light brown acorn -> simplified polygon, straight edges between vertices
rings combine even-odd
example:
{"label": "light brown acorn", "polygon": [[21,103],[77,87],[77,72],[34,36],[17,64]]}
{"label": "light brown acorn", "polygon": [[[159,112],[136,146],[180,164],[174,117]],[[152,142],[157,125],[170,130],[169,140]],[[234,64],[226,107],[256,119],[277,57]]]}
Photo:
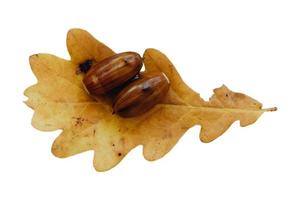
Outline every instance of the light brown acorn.
{"label": "light brown acorn", "polygon": [[113,104],[113,111],[123,117],[134,117],[142,114],[148,111],[162,100],[165,96],[169,88],[170,84],[168,79],[163,72],[153,72],[149,73],[141,73],[140,78],[134,81],[124,88],[116,97]]}
{"label": "light brown acorn", "polygon": [[138,53],[132,52],[123,52],[125,53],[120,53],[113,56],[105,59],[93,65],[89,70],[83,80],[84,85],[89,94],[96,96],[102,95],[107,93],[119,86],[120,86],[132,78],[139,73],[143,64],[142,58]]}

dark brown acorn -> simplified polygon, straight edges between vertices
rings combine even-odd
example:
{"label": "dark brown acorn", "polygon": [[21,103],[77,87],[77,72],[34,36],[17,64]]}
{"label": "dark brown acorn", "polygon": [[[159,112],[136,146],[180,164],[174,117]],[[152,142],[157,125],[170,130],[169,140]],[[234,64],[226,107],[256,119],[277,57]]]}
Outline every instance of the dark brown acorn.
{"label": "dark brown acorn", "polygon": [[84,85],[89,94],[94,95],[92,96],[97,96],[105,94],[109,92],[115,88],[123,84],[138,74],[142,67],[143,63],[142,59],[138,53],[132,52],[124,52],[105,59],[93,65],[89,70],[83,80]]}
{"label": "dark brown acorn", "polygon": [[150,73],[141,73],[140,78],[134,81],[124,88],[116,97],[114,101],[113,108],[114,112],[118,114],[123,117],[134,117],[142,114],[146,112],[160,102],[164,98],[168,91],[170,84],[168,79],[163,72],[152,72]]}

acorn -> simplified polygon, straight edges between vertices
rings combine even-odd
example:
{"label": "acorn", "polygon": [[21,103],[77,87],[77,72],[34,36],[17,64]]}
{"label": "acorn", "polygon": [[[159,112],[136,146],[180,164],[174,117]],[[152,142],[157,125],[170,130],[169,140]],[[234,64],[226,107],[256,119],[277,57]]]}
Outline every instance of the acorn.
{"label": "acorn", "polygon": [[143,63],[141,56],[137,53],[133,52],[123,52],[125,53],[120,53],[113,56],[107,58],[93,65],[89,70],[83,80],[84,86],[88,93],[93,96],[97,96],[105,94],[111,91],[134,77],[138,74],[142,67]]}
{"label": "acorn", "polygon": [[148,111],[160,102],[161,102],[167,93],[170,86],[170,82],[164,73],[160,72],[149,72],[147,73],[141,73],[139,78],[131,83],[122,90],[116,97],[114,101],[113,106],[114,113],[116,113],[123,117],[134,117],[142,114]]}

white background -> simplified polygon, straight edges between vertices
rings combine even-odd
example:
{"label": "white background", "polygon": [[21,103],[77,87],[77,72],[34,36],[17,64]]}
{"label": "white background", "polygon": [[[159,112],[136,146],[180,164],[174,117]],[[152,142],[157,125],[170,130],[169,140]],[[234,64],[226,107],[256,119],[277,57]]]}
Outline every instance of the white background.
{"label": "white background", "polygon": [[[300,10],[299,1],[283,0],[257,0],[245,1],[241,0],[179,1],[132,1],[128,0],[122,1],[15,1],[11,0],[0,2],[1,101],[0,176],[0,199],[159,199],[300,199],[300,163],[299,99],[300,35]],[[234,91],[241,91],[263,102],[265,107],[279,106],[279,112],[264,114],[255,124],[241,129],[237,122],[222,136],[210,144],[201,143],[198,138],[199,127],[194,127],[188,131],[170,153],[160,160],[153,162],[144,161],[141,146],[135,149],[116,167],[105,173],[96,172],[92,165],[93,152],[87,152],[65,159],[56,158],[50,153],[51,144],[59,132],[40,132],[31,126],[32,110],[24,105],[23,89],[37,82],[28,65],[28,56],[35,53],[45,52],[69,59],[65,43],[67,30],[76,27],[84,28],[117,52],[132,50],[142,54],[145,48],[153,47],[165,52],[177,67],[185,81],[206,99],[212,94],[212,90],[224,83]]]}

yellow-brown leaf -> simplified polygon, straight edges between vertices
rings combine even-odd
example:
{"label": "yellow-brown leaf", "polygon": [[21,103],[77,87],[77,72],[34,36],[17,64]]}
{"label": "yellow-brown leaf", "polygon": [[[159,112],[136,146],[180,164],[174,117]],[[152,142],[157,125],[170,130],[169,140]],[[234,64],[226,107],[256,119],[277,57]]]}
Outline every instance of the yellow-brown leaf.
{"label": "yellow-brown leaf", "polygon": [[148,160],[157,160],[170,151],[184,133],[194,125],[201,125],[200,139],[204,142],[210,142],[224,133],[234,121],[240,120],[241,127],[254,123],[265,110],[259,102],[244,94],[232,92],[225,86],[215,89],[214,93],[209,102],[204,101],[200,96],[185,84],[169,59],[156,49],[147,49],[144,54],[145,71],[162,71],[167,75],[171,83],[169,92],[163,102],[141,116],[130,118],[122,118],[112,113],[111,105],[107,98],[93,99],[83,90],[82,81],[83,75],[78,73],[78,65],[88,60],[98,61],[115,54],[112,50],[83,30],[79,29],[73,29],[68,32],[67,39],[67,45],[72,61],[65,60],[49,54],[37,54],[30,57],[30,65],[38,80],[37,84],[26,89],[24,94],[29,97],[26,104],[35,110],[31,125],[40,130],[47,131],[62,129],[63,131],[55,140],[52,147],[53,155],[60,157],[66,157],[90,150],[94,150],[94,165],[96,170],[101,171],[108,170],[117,165],[128,152],[138,145],[143,145],[143,155]]}

